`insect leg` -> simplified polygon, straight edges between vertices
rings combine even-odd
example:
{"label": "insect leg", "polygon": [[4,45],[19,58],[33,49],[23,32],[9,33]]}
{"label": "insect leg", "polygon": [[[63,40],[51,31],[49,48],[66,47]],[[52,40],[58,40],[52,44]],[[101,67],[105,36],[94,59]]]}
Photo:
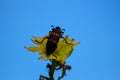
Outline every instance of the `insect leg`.
{"label": "insect leg", "polygon": [[70,44],[72,43],[68,43],[66,39],[64,37],[60,37],[64,39],[66,44]]}
{"label": "insect leg", "polygon": [[47,38],[49,37],[44,37],[46,38],[43,38],[41,42],[37,40],[34,40],[38,43],[41,43]]}

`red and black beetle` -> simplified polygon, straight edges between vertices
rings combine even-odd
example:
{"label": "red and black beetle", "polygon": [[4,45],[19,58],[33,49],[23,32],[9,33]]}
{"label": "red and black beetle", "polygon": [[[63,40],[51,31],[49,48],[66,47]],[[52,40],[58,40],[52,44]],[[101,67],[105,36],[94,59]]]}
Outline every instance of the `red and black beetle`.
{"label": "red and black beetle", "polygon": [[[43,42],[45,38],[48,38],[48,40],[46,44],[46,51],[47,55],[49,55],[55,51],[57,47],[57,45],[59,41],[60,38],[62,38],[64,39],[67,44],[67,41],[63,38],[65,37],[62,37],[63,33],[64,33],[65,29],[61,29],[59,26],[53,27],[55,26],[51,25],[52,29],[53,30],[49,31],[49,35],[43,39],[41,42],[38,43],[42,43]],[[38,42],[38,41],[37,40],[37,42]]]}
{"label": "red and black beetle", "polygon": [[53,31],[49,31],[49,33],[48,40],[46,46],[46,51],[47,55],[49,55],[54,52],[57,47],[58,42],[61,37],[62,39],[62,36],[64,32],[62,32],[66,30],[60,28],[59,26],[54,27],[55,26],[51,25],[53,27],[52,30]]}

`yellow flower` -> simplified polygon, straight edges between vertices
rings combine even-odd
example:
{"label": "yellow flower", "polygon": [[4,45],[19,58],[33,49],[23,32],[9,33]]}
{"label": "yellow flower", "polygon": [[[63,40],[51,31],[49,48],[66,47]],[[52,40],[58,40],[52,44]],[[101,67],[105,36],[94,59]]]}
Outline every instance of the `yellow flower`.
{"label": "yellow flower", "polygon": [[[33,37],[33,40],[32,40],[34,44],[38,45],[36,46],[34,46],[26,47],[28,51],[37,52],[41,55],[40,56],[38,59],[42,59],[53,60],[59,61],[60,63],[64,63],[66,59],[70,56],[73,50],[76,45],[80,44],[80,42],[74,42],[73,43],[74,39],[69,39],[68,36],[64,36],[66,37],[64,39],[60,39],[57,45],[57,47],[55,51],[51,54],[48,56],[46,52],[46,44],[48,39],[44,37],[47,37],[45,36],[41,38],[39,37]],[[42,43],[39,42],[43,41],[42,42]],[[66,43],[65,41],[66,39]]]}

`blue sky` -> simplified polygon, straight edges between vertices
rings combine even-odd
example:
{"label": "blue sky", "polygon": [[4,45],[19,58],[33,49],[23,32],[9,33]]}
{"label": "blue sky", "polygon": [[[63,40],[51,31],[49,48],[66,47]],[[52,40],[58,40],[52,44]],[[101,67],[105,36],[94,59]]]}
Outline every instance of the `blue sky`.
{"label": "blue sky", "polygon": [[[68,72],[67,71],[67,76],[63,79],[61,80],[120,80],[120,1],[118,0],[0,0],[0,35],[1,33],[0,42],[1,46],[0,47],[1,52],[0,57],[0,80],[38,80],[40,74],[47,75],[47,73],[48,69],[45,67],[48,62],[43,60],[41,61],[37,60],[37,59],[39,55],[36,53],[28,52],[24,47],[25,45],[28,46],[34,45],[31,41],[32,36],[42,36],[48,34],[48,33],[51,29],[50,25],[60,26],[66,30],[64,34],[64,36],[68,34],[70,38],[75,38],[75,41],[79,41],[82,43],[81,44],[77,46],[73,52],[73,53],[67,60],[67,64],[72,66],[72,70]],[[56,72],[56,76],[61,73],[60,72]]]}

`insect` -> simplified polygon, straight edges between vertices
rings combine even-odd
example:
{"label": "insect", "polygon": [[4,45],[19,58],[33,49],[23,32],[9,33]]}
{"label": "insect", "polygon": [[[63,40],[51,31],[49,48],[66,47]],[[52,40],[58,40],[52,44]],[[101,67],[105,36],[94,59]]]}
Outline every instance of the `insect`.
{"label": "insect", "polygon": [[64,34],[65,29],[61,29],[59,26],[53,27],[55,26],[51,25],[52,29],[53,30],[49,31],[49,35],[43,39],[41,42],[38,43],[42,43],[43,42],[45,38],[48,38],[48,40],[46,44],[46,51],[47,55],[49,55],[55,51],[57,47],[57,43],[58,44],[60,38],[63,38],[65,40],[66,44],[67,42],[62,35]]}
{"label": "insect", "polygon": [[47,40],[46,49],[47,55],[49,55],[54,52],[57,47],[58,42],[61,37],[62,39],[62,36],[64,32],[62,31],[65,29],[62,29],[58,26],[54,27],[52,24],[53,29],[52,27],[52,31],[49,31],[48,42]]}

